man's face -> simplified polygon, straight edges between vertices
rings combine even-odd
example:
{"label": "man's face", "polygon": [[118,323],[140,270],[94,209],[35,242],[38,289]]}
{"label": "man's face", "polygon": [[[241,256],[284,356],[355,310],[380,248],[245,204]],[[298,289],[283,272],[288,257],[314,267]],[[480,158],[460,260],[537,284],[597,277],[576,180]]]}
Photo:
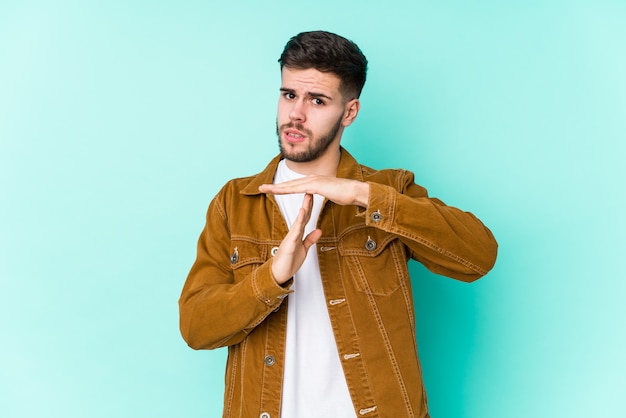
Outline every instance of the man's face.
{"label": "man's face", "polygon": [[349,124],[344,118],[346,111],[346,104],[339,90],[340,78],[331,73],[324,73],[314,69],[291,69],[284,66],[282,73],[281,95],[278,103],[277,122],[277,131],[280,149],[284,158],[296,162],[309,162],[317,159],[331,149],[338,149],[341,135],[343,128]]}

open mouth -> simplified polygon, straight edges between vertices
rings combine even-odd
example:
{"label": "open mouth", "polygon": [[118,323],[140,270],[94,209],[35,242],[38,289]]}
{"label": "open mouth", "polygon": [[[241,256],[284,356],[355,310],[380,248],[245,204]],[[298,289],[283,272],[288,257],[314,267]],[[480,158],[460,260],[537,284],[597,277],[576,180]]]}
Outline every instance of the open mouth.
{"label": "open mouth", "polygon": [[303,142],[306,138],[304,134],[299,131],[291,129],[289,129],[284,132],[284,136],[287,141],[293,143],[299,143]]}

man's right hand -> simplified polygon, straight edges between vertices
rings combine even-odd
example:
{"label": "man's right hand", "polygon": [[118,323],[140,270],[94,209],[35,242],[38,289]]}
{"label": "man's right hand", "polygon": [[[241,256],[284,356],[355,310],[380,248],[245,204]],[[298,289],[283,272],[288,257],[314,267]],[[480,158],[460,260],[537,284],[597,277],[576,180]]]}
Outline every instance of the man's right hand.
{"label": "man's right hand", "polygon": [[288,281],[298,270],[304,262],[309,248],[321,237],[322,233],[321,229],[316,229],[303,238],[306,225],[310,219],[313,202],[313,195],[309,194],[305,194],[302,206],[294,223],[280,245],[272,263],[272,273],[277,283],[281,285]]}

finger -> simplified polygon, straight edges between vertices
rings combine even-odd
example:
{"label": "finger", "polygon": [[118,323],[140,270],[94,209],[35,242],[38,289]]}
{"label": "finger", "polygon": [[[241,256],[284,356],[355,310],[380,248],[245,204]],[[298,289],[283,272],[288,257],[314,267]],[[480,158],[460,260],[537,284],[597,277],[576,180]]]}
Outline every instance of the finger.
{"label": "finger", "polygon": [[310,219],[312,211],[313,203],[313,195],[307,193],[304,195],[302,207],[305,211],[305,217],[304,224],[306,225]]}
{"label": "finger", "polygon": [[305,194],[303,201],[302,207],[300,208],[298,216],[291,229],[297,229],[299,232],[299,239],[302,239],[307,225],[311,217],[313,198],[311,194]]}
{"label": "finger", "polygon": [[313,196],[307,193],[302,200],[302,207],[301,207],[295,222],[294,223],[294,227],[297,223],[297,225],[303,229],[311,218],[311,212],[313,208]]}
{"label": "finger", "polygon": [[290,194],[301,193],[298,188],[291,185],[277,185],[271,184],[273,185],[261,185],[258,190],[264,193],[281,194]]}
{"label": "finger", "polygon": [[299,210],[298,214],[292,225],[285,238],[289,238],[290,242],[300,242],[303,238],[305,229],[307,224],[310,219],[312,206],[313,202],[313,196],[309,194],[305,194],[302,206]]}
{"label": "finger", "polygon": [[292,180],[286,182],[275,184],[264,184],[259,187],[259,191],[266,193],[281,194],[310,193],[310,194],[315,194],[315,176],[308,176],[303,178]]}
{"label": "finger", "polygon": [[316,229],[307,235],[307,237],[303,240],[303,244],[304,248],[308,251],[308,250],[311,246],[317,242],[322,235],[322,231],[320,229]]}

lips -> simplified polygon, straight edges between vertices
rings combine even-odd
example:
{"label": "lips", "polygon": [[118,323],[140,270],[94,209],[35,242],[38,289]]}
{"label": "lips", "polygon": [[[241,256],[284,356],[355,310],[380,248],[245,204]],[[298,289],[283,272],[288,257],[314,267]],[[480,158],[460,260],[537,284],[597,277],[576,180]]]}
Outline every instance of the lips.
{"label": "lips", "polygon": [[302,132],[298,130],[294,129],[286,129],[284,132],[284,137],[288,142],[293,143],[300,143],[305,141],[306,139],[306,135]]}

